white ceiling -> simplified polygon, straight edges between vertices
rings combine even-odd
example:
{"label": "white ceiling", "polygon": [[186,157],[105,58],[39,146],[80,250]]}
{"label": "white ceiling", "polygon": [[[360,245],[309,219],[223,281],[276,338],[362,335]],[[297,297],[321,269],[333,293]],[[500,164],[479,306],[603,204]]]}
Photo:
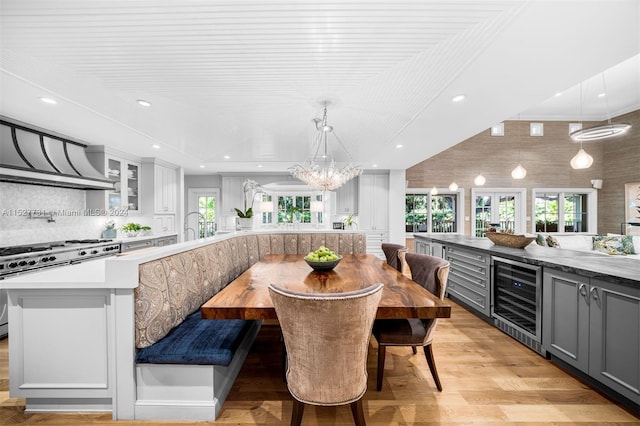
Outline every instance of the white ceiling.
{"label": "white ceiling", "polygon": [[[277,2],[193,0],[1,0],[0,114],[95,144],[103,144],[141,156],[156,156],[185,167],[185,173],[254,172],[281,172],[309,156],[312,118],[320,116],[323,101],[330,100],[329,121],[356,161],[366,168],[405,169],[499,122],[519,115],[523,119],[580,119],[580,81],[582,85],[582,118],[601,120],[640,108],[640,3],[636,0],[585,1],[466,0],[462,1],[350,1],[326,2],[283,0]],[[57,105],[46,105],[39,100],[43,95],[57,99]],[[598,99],[604,74],[608,96]],[[453,95],[466,94],[464,102],[451,103]],[[148,109],[137,105],[137,98],[153,103]],[[337,160],[347,160],[338,150]]]}

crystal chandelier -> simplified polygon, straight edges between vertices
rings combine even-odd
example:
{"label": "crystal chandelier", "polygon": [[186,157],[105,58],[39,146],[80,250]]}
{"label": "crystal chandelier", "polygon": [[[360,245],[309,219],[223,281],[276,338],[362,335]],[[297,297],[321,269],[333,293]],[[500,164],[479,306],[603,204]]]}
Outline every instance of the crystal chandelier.
{"label": "crystal chandelier", "polygon": [[346,166],[340,168],[336,163],[328,147],[328,135],[331,133],[348,156],[350,160],[352,159],[341,140],[338,137],[332,127],[327,124],[327,105],[325,102],[324,107],[323,119],[316,118],[313,120],[317,131],[314,137],[314,152],[312,157],[303,164],[296,164],[288,169],[291,174],[296,178],[304,182],[312,188],[317,190],[330,191],[337,189],[346,183],[346,182],[362,173],[362,169],[351,161]]}

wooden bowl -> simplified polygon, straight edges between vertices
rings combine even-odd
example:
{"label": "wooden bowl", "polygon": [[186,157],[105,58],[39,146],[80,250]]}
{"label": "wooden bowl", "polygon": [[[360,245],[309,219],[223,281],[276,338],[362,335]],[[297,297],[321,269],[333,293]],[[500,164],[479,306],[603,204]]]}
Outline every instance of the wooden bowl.
{"label": "wooden bowl", "polygon": [[492,232],[486,232],[486,237],[494,243],[494,244],[514,248],[524,248],[537,238],[535,236],[531,236],[519,234],[515,234]]}

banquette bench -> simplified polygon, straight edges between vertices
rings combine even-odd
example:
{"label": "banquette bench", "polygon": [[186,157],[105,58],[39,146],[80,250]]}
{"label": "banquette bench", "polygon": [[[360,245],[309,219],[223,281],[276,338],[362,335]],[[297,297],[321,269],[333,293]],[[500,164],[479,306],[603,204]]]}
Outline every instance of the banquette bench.
{"label": "banquette bench", "polygon": [[254,233],[237,235],[138,265],[139,285],[134,291],[135,311],[135,419],[176,420],[211,420],[217,417],[261,325],[261,321],[231,320],[205,320],[200,318],[199,307],[266,254],[305,254],[323,245],[341,254],[366,254],[366,237],[364,233],[334,232],[302,232]]}

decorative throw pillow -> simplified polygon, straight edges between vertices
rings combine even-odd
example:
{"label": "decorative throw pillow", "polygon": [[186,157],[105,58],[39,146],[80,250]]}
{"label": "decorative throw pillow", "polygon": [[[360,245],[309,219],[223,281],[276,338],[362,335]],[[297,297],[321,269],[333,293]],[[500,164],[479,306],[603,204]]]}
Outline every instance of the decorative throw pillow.
{"label": "decorative throw pillow", "polygon": [[546,241],[545,236],[541,234],[537,234],[536,238],[535,242],[536,240],[537,245],[545,247],[549,246],[548,245]]}
{"label": "decorative throw pillow", "polygon": [[561,248],[560,247],[560,245],[557,239],[554,237],[550,235],[548,237],[547,235],[546,242],[549,247]]}
{"label": "decorative throw pillow", "polygon": [[635,254],[632,236],[623,236],[593,236],[593,248],[594,250],[612,255],[618,255]]}

